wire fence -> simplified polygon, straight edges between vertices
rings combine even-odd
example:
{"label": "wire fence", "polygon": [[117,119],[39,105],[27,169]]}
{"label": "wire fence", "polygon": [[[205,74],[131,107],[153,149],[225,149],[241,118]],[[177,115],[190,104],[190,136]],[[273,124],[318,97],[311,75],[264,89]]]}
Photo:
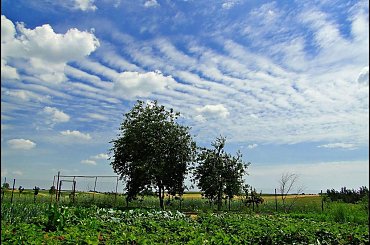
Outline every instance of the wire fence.
{"label": "wire fence", "polygon": [[[95,176],[90,178],[76,177],[74,181],[76,181],[75,190],[79,192],[93,192],[95,187],[96,192],[106,193],[110,192],[116,192],[116,186],[117,188],[117,193],[123,193],[124,185],[122,181],[118,181],[118,186],[117,183],[117,177],[105,178],[99,177],[95,180]],[[42,190],[50,190],[51,186],[57,187],[57,178],[51,176],[50,180],[42,179],[15,178],[14,178],[1,177],[1,183],[3,186],[6,182],[9,186],[9,188],[13,188],[13,183],[15,179],[15,190],[19,190],[20,186],[26,190],[32,190],[36,187],[38,187]],[[73,187],[73,177],[61,177],[59,181],[63,180],[61,189],[64,191],[72,191]]]}

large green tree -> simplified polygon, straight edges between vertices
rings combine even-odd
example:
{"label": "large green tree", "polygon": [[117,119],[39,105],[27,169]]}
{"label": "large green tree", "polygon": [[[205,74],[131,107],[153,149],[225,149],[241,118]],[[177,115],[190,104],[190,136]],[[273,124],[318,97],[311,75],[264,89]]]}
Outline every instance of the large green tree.
{"label": "large green tree", "polygon": [[212,202],[217,202],[218,211],[222,206],[222,199],[225,195],[229,200],[241,192],[243,182],[243,178],[250,163],[243,162],[241,153],[238,151],[235,157],[224,151],[226,139],[221,136],[212,143],[213,149],[202,148],[197,158],[198,165],[194,168],[194,180],[197,184],[198,188],[202,191],[204,196]]}
{"label": "large green tree", "polygon": [[193,161],[196,146],[189,132],[190,128],[176,123],[180,113],[175,113],[173,109],[167,110],[163,105],[158,105],[157,101],[146,103],[142,101],[138,101],[129,112],[125,114],[124,120],[121,124],[120,133],[116,139],[110,142],[114,144],[111,150],[114,153],[112,159],[111,164],[115,172],[126,182],[127,198],[130,200],[147,189],[156,188],[158,191],[160,206],[164,210],[164,199],[165,191],[173,195],[184,193],[184,180],[187,173],[189,164]]}

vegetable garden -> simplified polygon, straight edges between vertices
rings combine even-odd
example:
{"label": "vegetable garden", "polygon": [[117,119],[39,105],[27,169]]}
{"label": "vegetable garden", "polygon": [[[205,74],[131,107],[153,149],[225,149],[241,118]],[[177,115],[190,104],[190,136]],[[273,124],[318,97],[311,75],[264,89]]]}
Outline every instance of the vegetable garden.
{"label": "vegetable garden", "polygon": [[325,211],[320,210],[321,197],[317,195],[300,197],[291,211],[287,214],[281,209],[276,213],[273,197],[265,196],[265,202],[253,211],[251,207],[246,206],[236,199],[232,203],[231,211],[224,210],[218,211],[198,195],[194,194],[185,194],[180,210],[179,201],[175,200],[163,210],[158,209],[158,200],[154,197],[145,197],[141,200],[134,200],[127,208],[123,196],[118,196],[116,203],[112,195],[104,194],[95,194],[94,203],[88,193],[77,193],[77,203],[73,204],[66,195],[57,203],[50,201],[50,195],[41,191],[35,203],[31,191],[25,191],[19,196],[17,192],[11,205],[10,200],[10,190],[3,196],[1,211],[2,234],[1,239],[2,244],[369,244],[368,213],[368,200],[364,199],[355,205],[341,202],[325,202]]}

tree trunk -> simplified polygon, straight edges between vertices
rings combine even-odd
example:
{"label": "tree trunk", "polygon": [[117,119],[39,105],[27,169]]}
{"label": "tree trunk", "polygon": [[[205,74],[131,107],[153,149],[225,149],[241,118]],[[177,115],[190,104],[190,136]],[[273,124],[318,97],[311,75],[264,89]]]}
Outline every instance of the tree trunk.
{"label": "tree trunk", "polygon": [[217,203],[218,205],[217,210],[220,211],[222,206],[222,193],[221,188],[218,193],[217,199]]}
{"label": "tree trunk", "polygon": [[164,196],[164,188],[162,186],[158,186],[159,192],[159,197],[160,207],[163,211],[164,209],[164,200],[163,202]]}

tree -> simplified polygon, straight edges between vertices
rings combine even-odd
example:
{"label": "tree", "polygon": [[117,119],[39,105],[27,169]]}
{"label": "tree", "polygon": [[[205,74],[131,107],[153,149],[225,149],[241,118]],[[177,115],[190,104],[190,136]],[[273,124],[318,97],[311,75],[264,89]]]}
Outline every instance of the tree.
{"label": "tree", "polygon": [[36,201],[36,197],[39,193],[40,188],[36,186],[33,188],[34,192],[34,203]]}
{"label": "tree", "polygon": [[116,140],[112,140],[113,146],[111,150],[113,153],[111,164],[115,172],[120,175],[120,178],[126,180],[127,202],[136,197],[141,192],[153,188],[158,189],[158,195],[161,209],[164,209],[163,199],[166,191],[172,194],[181,193],[184,191],[184,182],[185,176],[188,170],[188,164],[193,161],[196,146],[189,132],[190,128],[178,124],[176,121],[180,114],[173,111],[173,109],[168,110],[163,106],[158,105],[157,101],[145,104],[143,101],[138,101],[129,112],[125,114],[125,118],[120,128],[121,131]]}
{"label": "tree", "polygon": [[217,207],[220,211],[222,204],[222,198],[224,194],[230,201],[237,193],[238,195],[241,191],[243,181],[243,177],[246,172],[246,168],[251,164],[242,162],[242,154],[238,151],[234,157],[224,151],[226,139],[221,136],[212,143],[213,149],[201,148],[197,158],[198,165],[194,169],[194,178],[193,180],[198,182],[197,186],[200,188],[204,196],[212,202],[217,202]]}
{"label": "tree", "polygon": [[283,207],[286,211],[290,210],[297,200],[298,196],[298,194],[302,192],[303,191],[303,187],[298,187],[296,190],[296,194],[294,198],[290,203],[291,204],[287,205],[286,200],[288,194],[292,192],[295,187],[298,181],[299,177],[297,174],[288,172],[282,174],[280,179],[279,182],[279,191],[281,194],[282,201],[283,205]]}
{"label": "tree", "polygon": [[19,191],[19,197],[21,195],[24,190],[25,189],[21,186],[20,185],[18,189]]}
{"label": "tree", "polygon": [[54,185],[52,186],[51,186],[49,190],[49,194],[52,195],[56,193],[56,189]]}
{"label": "tree", "polygon": [[6,190],[8,190],[10,187],[9,183],[3,183],[2,187]]}

